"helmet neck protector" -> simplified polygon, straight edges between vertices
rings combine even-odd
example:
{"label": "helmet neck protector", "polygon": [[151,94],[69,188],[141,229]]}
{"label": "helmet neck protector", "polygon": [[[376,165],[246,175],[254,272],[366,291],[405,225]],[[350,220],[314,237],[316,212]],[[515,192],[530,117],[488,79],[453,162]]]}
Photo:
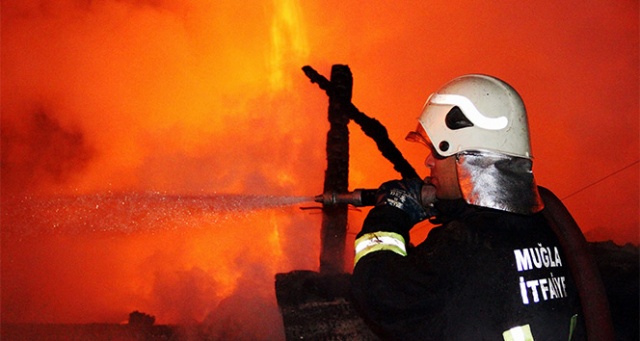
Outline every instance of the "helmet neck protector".
{"label": "helmet neck protector", "polygon": [[471,205],[491,208],[509,212],[528,215],[541,211],[544,206],[539,194],[538,190],[532,171],[532,161],[529,159],[488,152],[480,152],[466,151],[456,155],[456,166],[459,184],[464,200]]}

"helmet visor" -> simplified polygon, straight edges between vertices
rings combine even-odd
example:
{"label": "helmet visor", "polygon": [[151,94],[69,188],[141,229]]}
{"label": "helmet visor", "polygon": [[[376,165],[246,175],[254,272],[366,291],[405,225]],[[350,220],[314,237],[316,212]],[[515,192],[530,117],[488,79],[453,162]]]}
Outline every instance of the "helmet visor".
{"label": "helmet visor", "polygon": [[425,131],[421,124],[418,124],[416,130],[414,131],[409,132],[407,136],[406,135],[405,140],[412,142],[416,142],[424,145],[430,148],[431,148],[432,144],[431,141]]}
{"label": "helmet visor", "polygon": [[423,124],[418,124],[416,130],[409,132],[405,139],[406,141],[415,142],[425,145],[430,151],[434,158],[439,159],[443,159],[444,157],[437,153],[431,141],[422,125]]}

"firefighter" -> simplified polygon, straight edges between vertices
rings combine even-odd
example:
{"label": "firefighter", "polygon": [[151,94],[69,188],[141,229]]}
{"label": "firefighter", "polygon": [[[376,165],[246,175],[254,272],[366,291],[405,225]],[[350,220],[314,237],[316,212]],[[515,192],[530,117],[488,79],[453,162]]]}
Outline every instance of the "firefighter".
{"label": "firefighter", "polygon": [[[521,97],[510,85],[492,76],[472,74],[453,79],[428,98],[415,131],[408,134],[407,139],[425,144],[430,150],[425,162],[431,173],[425,180],[408,179],[385,182],[378,190],[376,206],[370,210],[355,241],[355,265],[352,277],[352,292],[357,307],[372,329],[386,340],[580,340],[586,338],[577,289],[558,239],[542,215],[543,205],[532,172],[532,158],[526,111]],[[414,247],[410,244],[409,231],[414,225],[428,218],[436,224],[423,242]],[[435,191],[435,200],[424,194]]]}

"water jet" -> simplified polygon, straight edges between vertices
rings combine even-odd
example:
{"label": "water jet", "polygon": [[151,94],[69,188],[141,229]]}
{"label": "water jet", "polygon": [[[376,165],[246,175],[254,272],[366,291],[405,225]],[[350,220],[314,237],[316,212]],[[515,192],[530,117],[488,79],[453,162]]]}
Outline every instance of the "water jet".
{"label": "water jet", "polygon": [[315,200],[313,196],[287,196],[231,194],[214,194],[182,195],[158,192],[108,192],[78,195],[27,196],[3,198],[2,206],[3,234],[18,234],[22,236],[44,233],[90,233],[113,231],[130,233],[166,226],[164,222],[173,221],[185,228],[198,226],[199,222],[190,218],[196,215],[205,215],[213,221],[232,214],[238,215],[249,214],[254,211],[281,208]]}

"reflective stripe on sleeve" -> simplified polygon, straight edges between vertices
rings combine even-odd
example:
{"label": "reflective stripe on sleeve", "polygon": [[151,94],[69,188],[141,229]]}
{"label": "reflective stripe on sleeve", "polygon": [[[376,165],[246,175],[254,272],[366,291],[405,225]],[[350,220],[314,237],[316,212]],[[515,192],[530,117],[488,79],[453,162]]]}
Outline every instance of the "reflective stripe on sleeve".
{"label": "reflective stripe on sleeve", "polygon": [[515,327],[503,332],[503,337],[504,341],[534,341],[529,324],[521,326]]}
{"label": "reflective stripe on sleeve", "polygon": [[571,341],[573,337],[573,333],[575,329],[576,328],[578,315],[576,314],[575,314],[571,317],[570,322],[570,327],[569,336],[568,340]]}
{"label": "reflective stripe on sleeve", "polygon": [[364,256],[372,252],[386,250],[394,252],[402,256],[407,256],[404,238],[400,234],[389,232],[377,232],[373,233],[366,233],[355,241],[355,253],[354,266]]}

